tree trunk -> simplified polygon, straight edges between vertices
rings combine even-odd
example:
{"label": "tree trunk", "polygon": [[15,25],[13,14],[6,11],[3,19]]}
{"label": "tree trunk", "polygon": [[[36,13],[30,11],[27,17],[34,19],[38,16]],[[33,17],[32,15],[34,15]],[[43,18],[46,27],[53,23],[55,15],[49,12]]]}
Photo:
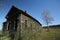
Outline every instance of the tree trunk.
{"label": "tree trunk", "polygon": [[49,32],[49,27],[47,22],[47,32]]}

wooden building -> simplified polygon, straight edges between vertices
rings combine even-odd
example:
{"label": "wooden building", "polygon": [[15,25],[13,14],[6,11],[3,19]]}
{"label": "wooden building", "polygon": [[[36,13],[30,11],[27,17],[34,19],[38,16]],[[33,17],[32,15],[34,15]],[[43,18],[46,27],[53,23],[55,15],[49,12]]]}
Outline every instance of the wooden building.
{"label": "wooden building", "polygon": [[10,36],[12,40],[40,40],[40,34],[42,26],[42,24],[37,20],[28,14],[27,13],[26,11],[23,11],[13,6],[12,7],[6,16],[6,20],[7,18],[6,22],[3,23],[3,31],[9,31],[9,36]]}

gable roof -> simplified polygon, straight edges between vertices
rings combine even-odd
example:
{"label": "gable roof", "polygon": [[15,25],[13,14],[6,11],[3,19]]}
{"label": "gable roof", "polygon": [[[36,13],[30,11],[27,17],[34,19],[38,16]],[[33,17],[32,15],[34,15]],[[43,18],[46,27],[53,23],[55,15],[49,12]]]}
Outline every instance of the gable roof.
{"label": "gable roof", "polygon": [[[42,26],[42,24],[37,20],[30,15],[25,12],[27,11],[23,11],[19,9],[14,6],[12,6],[12,7],[6,16],[6,18],[9,16],[16,14],[16,16],[22,13],[23,14],[29,17],[34,20]],[[10,13],[13,12],[14,14]],[[15,12],[16,13],[14,13],[14,12]],[[17,14],[17,12],[18,12],[18,13]]]}

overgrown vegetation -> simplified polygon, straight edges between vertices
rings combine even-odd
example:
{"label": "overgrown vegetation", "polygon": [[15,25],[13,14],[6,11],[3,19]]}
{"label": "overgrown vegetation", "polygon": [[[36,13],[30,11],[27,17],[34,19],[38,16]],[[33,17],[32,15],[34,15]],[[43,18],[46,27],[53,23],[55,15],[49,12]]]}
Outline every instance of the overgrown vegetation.
{"label": "overgrown vegetation", "polygon": [[10,40],[10,36],[9,38],[8,34],[2,33],[2,31],[0,31],[0,40]]}
{"label": "overgrown vegetation", "polygon": [[[48,33],[46,28],[45,27],[42,31],[42,32],[39,33],[41,34],[40,37],[41,39],[39,40],[60,40],[60,29],[50,29],[50,31]],[[5,34],[1,32],[3,31],[0,31],[0,40],[10,40],[10,39],[8,35],[9,34]],[[33,40],[32,38],[31,40]]]}

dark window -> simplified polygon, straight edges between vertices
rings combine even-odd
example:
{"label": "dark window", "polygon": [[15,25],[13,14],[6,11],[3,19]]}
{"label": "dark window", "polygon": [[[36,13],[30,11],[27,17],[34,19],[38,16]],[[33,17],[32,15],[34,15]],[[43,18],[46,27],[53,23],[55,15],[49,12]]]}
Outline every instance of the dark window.
{"label": "dark window", "polygon": [[27,20],[25,20],[25,28],[27,28]]}
{"label": "dark window", "polygon": [[8,26],[8,31],[9,29],[9,24]]}
{"label": "dark window", "polygon": [[11,30],[11,24],[10,20],[7,24],[8,28],[8,30]]}
{"label": "dark window", "polygon": [[32,29],[32,23],[30,23],[31,31]]}
{"label": "dark window", "polygon": [[17,31],[18,19],[16,19],[16,21],[14,23],[15,27],[15,31]]}

